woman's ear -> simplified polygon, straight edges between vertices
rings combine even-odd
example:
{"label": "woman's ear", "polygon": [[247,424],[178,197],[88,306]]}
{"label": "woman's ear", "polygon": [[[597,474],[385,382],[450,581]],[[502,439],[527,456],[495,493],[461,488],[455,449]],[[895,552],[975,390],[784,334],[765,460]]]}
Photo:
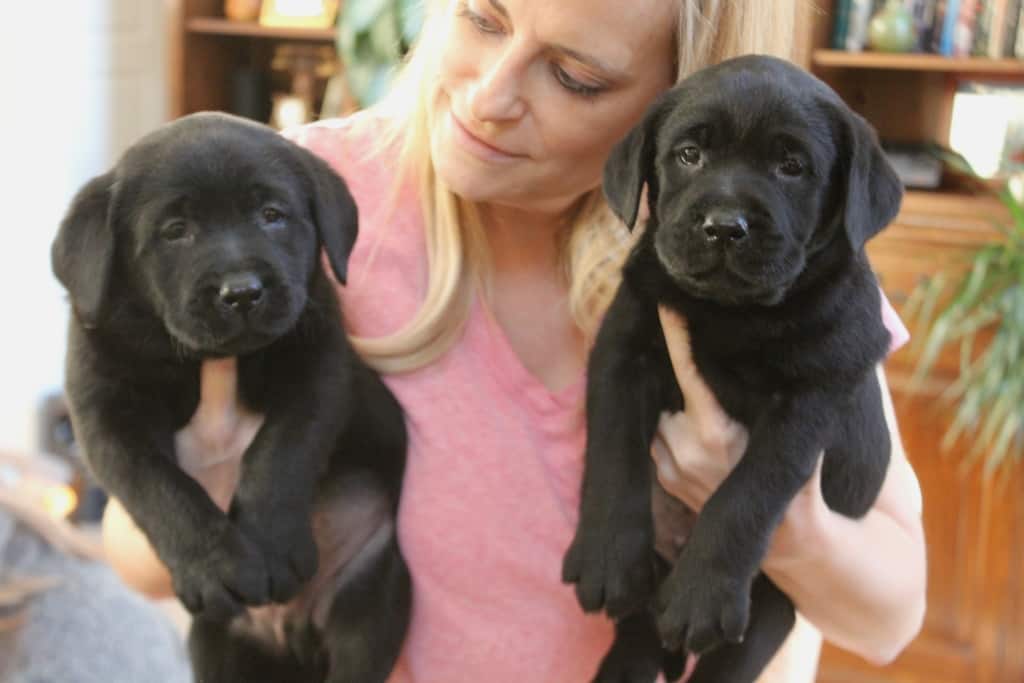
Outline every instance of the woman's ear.
{"label": "woman's ear", "polygon": [[102,309],[114,261],[115,240],[112,213],[115,179],[115,172],[111,171],[91,180],[78,192],[62,222],[51,249],[51,263],[54,274],[68,292],[75,313],[85,326],[95,326]]}

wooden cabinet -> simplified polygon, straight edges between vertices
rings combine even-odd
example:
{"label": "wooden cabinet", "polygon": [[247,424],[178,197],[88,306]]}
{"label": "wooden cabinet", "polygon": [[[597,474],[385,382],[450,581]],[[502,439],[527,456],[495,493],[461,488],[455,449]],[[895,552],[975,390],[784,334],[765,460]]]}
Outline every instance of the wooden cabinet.
{"label": "wooden cabinet", "polygon": [[[927,615],[921,634],[893,664],[880,669],[836,648],[825,646],[818,679],[825,683],[1019,683],[1024,680],[1024,470],[1020,469],[1003,482],[985,482],[977,471],[964,472],[959,464],[971,446],[965,439],[947,452],[940,445],[954,408],[939,401],[939,393],[954,379],[957,367],[956,353],[949,348],[929,382],[913,388],[910,381],[917,357],[912,345],[895,354],[886,364],[905,445],[922,485],[929,566]],[[801,62],[838,91],[851,106],[874,124],[883,140],[947,142],[952,100],[958,77],[1024,82],[1024,62],[1014,60],[952,59],[929,55],[889,55],[874,53],[844,53],[825,49],[831,25],[833,2],[816,2],[802,18]],[[1008,219],[1004,208],[995,200],[974,195],[962,187],[948,183],[936,191],[909,191],[896,221],[869,244],[868,253],[887,294],[899,311],[920,279],[939,270],[963,267],[957,259],[969,248],[997,238],[990,219]]]}
{"label": "wooden cabinet", "polygon": [[[270,93],[289,91],[288,73],[271,68],[276,48],[286,43],[306,47],[333,47],[336,32],[332,29],[267,28],[254,23],[230,21],[223,16],[223,0],[168,0],[171,20],[171,113],[173,117],[204,110],[215,110],[237,112],[239,100],[261,99],[263,95],[253,91],[265,92],[266,100],[263,105],[269,114]],[[318,112],[324,84],[322,80],[317,85],[317,100],[313,103]]]}

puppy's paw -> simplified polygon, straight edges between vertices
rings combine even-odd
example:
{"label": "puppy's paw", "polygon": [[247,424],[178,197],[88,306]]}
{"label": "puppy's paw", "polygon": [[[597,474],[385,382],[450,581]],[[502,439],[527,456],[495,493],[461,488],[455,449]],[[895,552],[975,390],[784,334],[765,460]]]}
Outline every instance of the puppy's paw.
{"label": "puppy's paw", "polygon": [[681,648],[688,652],[700,654],[726,642],[741,643],[747,628],[750,608],[750,582],[707,571],[702,564],[686,560],[687,555],[685,551],[670,576],[661,587],[657,598],[658,630],[664,646],[672,651]]}
{"label": "puppy's paw", "polygon": [[613,526],[589,523],[585,519],[580,525],[563,563],[563,582],[575,584],[577,597],[585,612],[595,612],[604,608],[611,617],[618,618],[638,612],[647,606],[655,588],[655,572],[653,544],[653,533],[649,519],[631,519],[619,518]]}
{"label": "puppy's paw", "polygon": [[285,602],[295,596],[305,583],[312,578],[318,568],[318,553],[312,530],[308,512],[282,511],[268,513],[257,506],[248,505],[237,498],[232,504],[231,516],[244,534],[259,544],[268,575],[270,600],[274,602]]}
{"label": "puppy's paw", "polygon": [[612,650],[606,657],[592,683],[654,683],[661,671],[661,663],[658,658],[630,656],[629,653]]}
{"label": "puppy's paw", "polygon": [[201,546],[193,549],[173,563],[169,563],[174,589],[184,606],[194,614],[216,620],[226,619],[240,612],[244,607],[265,604],[269,599],[268,575],[262,555],[254,544],[242,535],[229,520],[225,519],[209,532],[208,540]]}

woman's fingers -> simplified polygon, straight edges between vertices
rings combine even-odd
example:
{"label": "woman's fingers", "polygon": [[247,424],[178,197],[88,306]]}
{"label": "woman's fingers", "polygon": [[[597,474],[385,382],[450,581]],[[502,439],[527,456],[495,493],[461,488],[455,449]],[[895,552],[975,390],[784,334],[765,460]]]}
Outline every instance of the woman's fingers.
{"label": "woman's fingers", "polygon": [[737,434],[737,426],[724,412],[708,386],[698,372],[690,351],[690,340],[685,320],[677,313],[663,306],[659,306],[659,315],[676,378],[684,397],[685,411],[691,415],[699,437],[707,450],[713,453],[723,453],[728,451]]}

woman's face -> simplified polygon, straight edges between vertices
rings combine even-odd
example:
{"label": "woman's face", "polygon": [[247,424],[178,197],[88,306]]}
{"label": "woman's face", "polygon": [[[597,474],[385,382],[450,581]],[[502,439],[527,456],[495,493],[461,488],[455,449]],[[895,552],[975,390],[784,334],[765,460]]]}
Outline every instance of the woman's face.
{"label": "woman's face", "polygon": [[468,200],[534,210],[561,211],[582,193],[599,185],[603,165],[613,145],[638,121],[655,96],[673,83],[674,2],[663,0],[631,0],[626,11],[621,0],[453,0],[449,6],[431,140],[432,154],[439,177],[457,194]]}

